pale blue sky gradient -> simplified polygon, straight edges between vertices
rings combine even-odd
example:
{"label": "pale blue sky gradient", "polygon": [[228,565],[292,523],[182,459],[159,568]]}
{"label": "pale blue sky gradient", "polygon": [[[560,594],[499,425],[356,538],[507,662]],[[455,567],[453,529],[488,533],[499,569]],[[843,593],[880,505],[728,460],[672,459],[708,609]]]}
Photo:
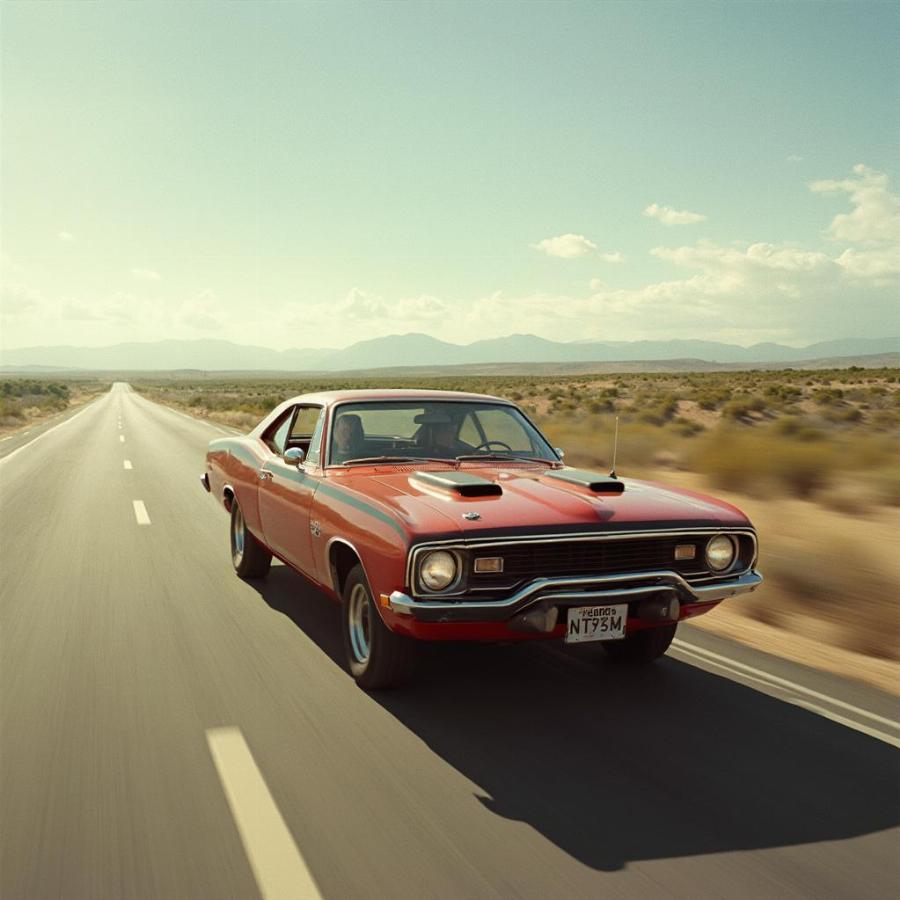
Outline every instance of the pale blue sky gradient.
{"label": "pale blue sky gradient", "polygon": [[[557,339],[707,337],[746,343],[770,339],[797,344],[838,336],[900,333],[897,180],[900,157],[900,5],[892,3],[514,4],[42,4],[2,3],[2,218],[4,346],[212,336],[273,346],[342,346],[355,339],[417,329],[458,342],[528,330]],[[855,209],[848,190],[810,191],[812,181],[867,178],[875,191],[860,215],[871,218],[863,237],[827,231],[835,216]],[[533,245],[566,233],[584,236],[597,248],[575,259],[550,256]],[[706,216],[696,224],[668,225],[642,213],[652,203]],[[770,245],[763,258],[784,252],[818,254],[783,266],[740,257],[754,244]]]}

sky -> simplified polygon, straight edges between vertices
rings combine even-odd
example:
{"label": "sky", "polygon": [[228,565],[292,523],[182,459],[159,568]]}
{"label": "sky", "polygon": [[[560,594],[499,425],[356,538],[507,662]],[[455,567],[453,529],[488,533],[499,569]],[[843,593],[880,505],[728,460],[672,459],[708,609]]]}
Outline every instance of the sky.
{"label": "sky", "polygon": [[831,338],[900,335],[900,3],[228,3],[7,3],[0,4],[0,202],[0,346],[97,345],[168,338],[214,338],[273,347],[344,347],[360,339],[416,331],[459,343],[517,333],[536,333],[555,340],[703,338],[747,345],[769,340],[797,346]]}

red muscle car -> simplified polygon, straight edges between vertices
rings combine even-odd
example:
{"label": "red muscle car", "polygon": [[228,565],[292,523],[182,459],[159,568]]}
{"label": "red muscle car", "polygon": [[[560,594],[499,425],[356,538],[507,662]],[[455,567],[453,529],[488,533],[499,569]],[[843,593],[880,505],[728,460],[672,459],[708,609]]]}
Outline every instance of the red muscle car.
{"label": "red muscle car", "polygon": [[342,604],[343,635],[348,665],[357,682],[367,690],[392,686],[407,675],[419,640],[513,641],[535,639],[600,643],[614,661],[649,662],[666,652],[680,620],[708,611],[722,600],[757,588],[757,534],[745,515],[732,505],[693,492],[571,468],[518,406],[502,399],[475,394],[435,391],[370,390],[320,393],[296,397],[281,404],[246,436],[215,439],[210,443],[202,485],[231,512],[231,559],[239,577],[264,578],[275,555]]}

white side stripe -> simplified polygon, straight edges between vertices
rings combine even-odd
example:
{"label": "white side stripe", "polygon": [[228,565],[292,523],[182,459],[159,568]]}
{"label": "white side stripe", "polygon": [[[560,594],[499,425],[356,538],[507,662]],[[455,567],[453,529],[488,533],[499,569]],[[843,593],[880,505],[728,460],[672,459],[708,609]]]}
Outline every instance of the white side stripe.
{"label": "white side stripe", "polygon": [[206,730],[207,741],[249,861],[264,900],[321,900],[321,894],[286,825],[239,729],[234,727],[222,727]]}

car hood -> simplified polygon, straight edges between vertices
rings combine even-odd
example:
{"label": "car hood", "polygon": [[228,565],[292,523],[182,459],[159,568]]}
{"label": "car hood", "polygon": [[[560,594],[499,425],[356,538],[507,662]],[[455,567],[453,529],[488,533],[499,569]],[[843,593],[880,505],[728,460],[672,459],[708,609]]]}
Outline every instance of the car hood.
{"label": "car hood", "polygon": [[[594,493],[588,486],[547,477],[547,469],[466,467],[462,472],[479,482],[487,482],[486,491],[502,491],[467,497],[452,485],[438,485],[404,466],[404,471],[381,471],[355,474],[342,482],[394,510],[419,538],[426,532],[470,535],[578,532],[628,530],[643,528],[745,526],[749,524],[743,513],[732,505],[701,494],[634,479],[621,479],[625,490],[618,494]],[[461,477],[452,472],[431,472],[437,482],[441,476]]]}

